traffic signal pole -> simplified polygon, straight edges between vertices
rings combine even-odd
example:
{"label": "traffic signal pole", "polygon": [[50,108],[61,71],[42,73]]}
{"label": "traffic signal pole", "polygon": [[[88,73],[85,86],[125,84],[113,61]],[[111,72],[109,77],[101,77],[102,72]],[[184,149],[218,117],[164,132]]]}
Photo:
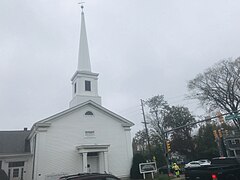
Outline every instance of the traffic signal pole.
{"label": "traffic signal pole", "polygon": [[[206,118],[206,119],[191,123],[186,124],[172,129],[166,131],[163,133],[167,133],[171,132],[184,128],[188,126],[192,126],[196,124],[208,121],[212,121],[210,120],[220,117],[217,115],[212,117]],[[220,115],[222,116],[230,114],[231,113],[226,113],[224,114]],[[237,111],[235,112],[239,112],[240,110],[237,110],[239,111]]]}
{"label": "traffic signal pole", "polygon": [[[164,135],[166,135],[171,132],[173,132],[180,129],[190,126],[196,125],[196,124],[208,121],[211,121],[212,119],[221,118],[220,123],[222,120],[222,118],[223,116],[231,114],[232,113],[227,113],[223,114],[218,114],[215,116],[206,118],[206,119],[191,123],[186,124],[182,126],[177,127],[163,132]],[[223,154],[227,154],[223,151],[222,153],[220,149],[220,155]],[[224,143],[221,136],[222,143],[221,141],[222,145],[223,143],[223,148],[226,148],[224,147]],[[235,113],[239,112],[240,110],[236,110],[238,111],[235,111]],[[216,132],[216,134],[219,134],[219,132]],[[221,144],[217,143],[219,144],[218,146]]]}

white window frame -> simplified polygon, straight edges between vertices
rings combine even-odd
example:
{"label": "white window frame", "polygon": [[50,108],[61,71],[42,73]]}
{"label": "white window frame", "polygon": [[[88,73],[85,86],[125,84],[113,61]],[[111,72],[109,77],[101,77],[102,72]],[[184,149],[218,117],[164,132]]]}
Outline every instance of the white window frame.
{"label": "white window frame", "polygon": [[93,130],[86,130],[84,133],[84,137],[87,138],[95,138],[96,136],[95,135],[95,131]]}

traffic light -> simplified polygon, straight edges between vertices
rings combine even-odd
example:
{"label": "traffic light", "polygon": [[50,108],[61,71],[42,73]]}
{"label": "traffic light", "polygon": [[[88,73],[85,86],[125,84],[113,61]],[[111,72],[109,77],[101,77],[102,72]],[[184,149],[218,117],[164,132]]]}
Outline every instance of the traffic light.
{"label": "traffic light", "polygon": [[171,145],[169,140],[167,140],[166,143],[166,148],[168,154],[171,150]]}
{"label": "traffic light", "polygon": [[219,121],[221,124],[224,123],[224,118],[221,112],[220,111],[216,113],[216,115],[219,120]]}
{"label": "traffic light", "polygon": [[218,135],[217,130],[213,130],[213,133],[215,140],[218,139]]}
{"label": "traffic light", "polygon": [[223,137],[221,129],[218,129],[218,134],[221,139]]}

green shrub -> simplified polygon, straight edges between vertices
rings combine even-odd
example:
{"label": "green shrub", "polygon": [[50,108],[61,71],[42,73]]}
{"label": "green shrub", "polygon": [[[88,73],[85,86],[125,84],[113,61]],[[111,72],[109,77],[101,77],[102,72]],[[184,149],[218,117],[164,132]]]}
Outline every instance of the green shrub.
{"label": "green shrub", "polygon": [[142,174],[140,174],[139,168],[139,164],[142,163],[146,162],[144,156],[140,154],[135,154],[133,157],[131,170],[130,171],[130,177],[133,179],[142,179]]}

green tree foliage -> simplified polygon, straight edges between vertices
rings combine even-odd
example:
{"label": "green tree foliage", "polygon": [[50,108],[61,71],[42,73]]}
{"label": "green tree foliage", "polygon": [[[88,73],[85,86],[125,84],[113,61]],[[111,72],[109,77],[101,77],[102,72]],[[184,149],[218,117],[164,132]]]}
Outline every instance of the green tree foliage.
{"label": "green tree foliage", "polygon": [[219,152],[218,149],[217,144],[214,137],[213,132],[214,129],[217,129],[216,126],[215,126],[211,124],[205,124],[207,125],[203,125],[199,128],[197,136],[195,137],[196,151],[196,159],[211,159],[214,157],[215,157],[219,156]]}
{"label": "green tree foliage", "polygon": [[[164,96],[162,95],[158,95],[148,99],[146,102],[146,104],[148,108],[147,118],[151,126],[150,125],[151,142],[153,142],[153,139],[163,147],[164,143],[164,139],[166,138],[164,132],[167,130],[182,126],[191,123],[195,122],[195,120],[187,108],[182,106],[174,106],[170,107],[167,102],[167,101],[164,100]],[[172,149],[173,151],[177,151],[181,154],[183,154],[189,156],[194,153],[193,152],[194,147],[191,135],[192,126],[188,126],[177,131],[172,132],[171,137],[171,143]]]}
{"label": "green tree foliage", "polygon": [[140,173],[139,168],[139,164],[142,163],[146,162],[146,161],[143,155],[139,153],[138,153],[133,156],[132,165],[130,172],[130,175],[131,179],[142,179],[142,175]]}
{"label": "green tree foliage", "polygon": [[152,149],[153,156],[155,156],[156,160],[157,167],[161,167],[165,165],[166,165],[166,160],[165,155],[163,151],[163,147],[162,146],[164,145],[160,144],[157,144],[159,145],[154,146]]}
{"label": "green tree foliage", "polygon": [[142,154],[146,154],[147,148],[147,135],[145,130],[139,130],[135,135],[133,139],[134,152],[140,152]]}
{"label": "green tree foliage", "polygon": [[[188,88],[191,94],[189,97],[191,98],[198,99],[202,105],[212,110],[220,109],[231,114],[236,113],[240,108],[240,58],[233,60],[230,59],[221,61],[213,66],[209,68],[203,73],[199,74],[192,80],[188,84]],[[238,128],[240,128],[240,118],[233,121]]]}
{"label": "green tree foliage", "polygon": [[[151,151],[151,155],[150,159],[153,160],[153,156],[155,156],[157,165],[158,167],[162,166],[166,164],[165,157],[163,150],[163,145],[160,141],[159,137],[155,134],[149,133],[150,139]],[[141,154],[144,158],[145,159],[149,159],[149,153],[147,144],[146,131],[144,130],[139,130],[135,135],[133,139],[133,150],[134,154]]]}
{"label": "green tree foliage", "polygon": [[[191,158],[193,156],[194,152],[194,145],[193,140],[191,134],[193,126],[187,126],[172,132],[171,137],[171,148],[173,152],[176,151],[187,156],[187,158]],[[193,123],[196,122],[195,118],[193,117],[188,109],[188,108],[181,106],[171,106],[173,107],[169,107],[167,112],[164,117],[165,127],[167,129],[172,129],[183,126],[187,124]]]}

